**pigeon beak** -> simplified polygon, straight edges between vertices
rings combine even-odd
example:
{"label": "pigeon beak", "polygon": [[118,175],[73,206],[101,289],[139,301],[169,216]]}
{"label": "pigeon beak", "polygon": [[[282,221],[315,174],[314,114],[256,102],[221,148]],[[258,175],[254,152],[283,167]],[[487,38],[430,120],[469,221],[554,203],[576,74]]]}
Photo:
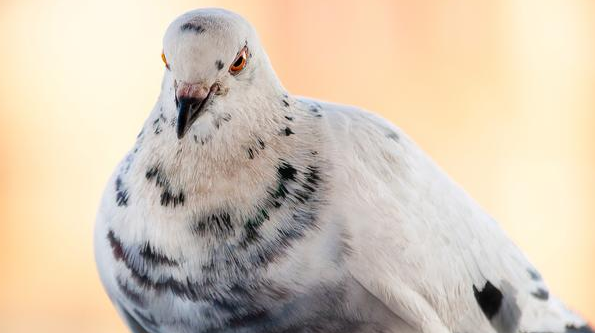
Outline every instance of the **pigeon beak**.
{"label": "pigeon beak", "polygon": [[210,88],[202,84],[190,84],[183,82],[176,83],[176,88],[175,101],[178,112],[177,129],[177,135],[178,139],[182,139],[191,126],[204,111],[215,85]]}

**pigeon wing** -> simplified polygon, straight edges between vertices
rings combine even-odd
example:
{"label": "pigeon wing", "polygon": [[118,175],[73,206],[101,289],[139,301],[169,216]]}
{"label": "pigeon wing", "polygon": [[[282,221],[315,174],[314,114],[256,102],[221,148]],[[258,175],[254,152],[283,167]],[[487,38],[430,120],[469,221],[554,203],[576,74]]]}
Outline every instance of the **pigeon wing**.
{"label": "pigeon wing", "polygon": [[382,118],[356,108],[316,102],[321,105],[328,125],[336,161],[333,207],[344,221],[350,236],[353,252],[348,263],[349,272],[364,287],[382,301],[396,314],[419,332],[437,332],[560,333],[593,332],[582,319],[567,309],[557,299],[550,295],[540,275],[492,218],[485,213],[461,188],[447,177],[403,132]]}

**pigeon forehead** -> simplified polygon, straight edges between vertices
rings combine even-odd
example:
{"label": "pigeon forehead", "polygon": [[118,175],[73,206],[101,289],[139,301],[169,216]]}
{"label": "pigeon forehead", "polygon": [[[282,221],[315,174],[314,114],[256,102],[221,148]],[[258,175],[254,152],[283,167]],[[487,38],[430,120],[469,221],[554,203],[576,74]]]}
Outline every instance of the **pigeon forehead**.
{"label": "pigeon forehead", "polygon": [[170,24],[164,38],[164,52],[175,73],[188,75],[193,74],[207,75],[212,74],[218,70],[216,63],[222,62],[226,67],[230,65],[239,51],[244,45],[248,44],[251,50],[258,46],[254,30],[247,21],[237,14],[221,9],[200,9],[183,14]]}

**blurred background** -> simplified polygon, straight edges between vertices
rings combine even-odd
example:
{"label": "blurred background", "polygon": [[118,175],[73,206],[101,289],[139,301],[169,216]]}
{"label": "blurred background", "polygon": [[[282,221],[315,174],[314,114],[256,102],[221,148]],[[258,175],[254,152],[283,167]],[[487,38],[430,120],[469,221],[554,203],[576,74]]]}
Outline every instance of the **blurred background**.
{"label": "blurred background", "polygon": [[92,246],[94,217],[104,184],[118,161],[132,145],[159,92],[163,66],[160,57],[162,36],[169,22],[186,10],[206,6],[226,7],[243,15],[255,25],[277,72],[289,92],[364,107],[385,116],[409,133],[449,174],[466,188],[502,225],[544,275],[552,291],[593,323],[595,316],[595,68],[595,0],[511,0],[489,1],[466,0],[352,1],[231,1],[1,0],[0,7],[0,333],[33,332],[127,332],[104,293],[95,270]]}

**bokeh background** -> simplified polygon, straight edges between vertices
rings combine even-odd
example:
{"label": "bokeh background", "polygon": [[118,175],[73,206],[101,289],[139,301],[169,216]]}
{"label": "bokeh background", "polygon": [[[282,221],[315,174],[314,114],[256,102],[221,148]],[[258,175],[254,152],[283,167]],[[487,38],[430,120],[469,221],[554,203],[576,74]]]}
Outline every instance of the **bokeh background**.
{"label": "bokeh background", "polygon": [[92,230],[97,206],[106,178],[133,142],[159,91],[163,67],[160,57],[162,36],[169,22],[187,9],[217,5],[241,13],[256,26],[277,72],[290,92],[364,107],[385,116],[408,132],[449,174],[466,188],[502,225],[542,272],[553,291],[592,322],[595,318],[595,58],[595,0],[518,0],[300,1],[237,1],[1,0],[0,13],[0,333],[31,332],[127,332],[104,293],[95,271],[92,247]]}

